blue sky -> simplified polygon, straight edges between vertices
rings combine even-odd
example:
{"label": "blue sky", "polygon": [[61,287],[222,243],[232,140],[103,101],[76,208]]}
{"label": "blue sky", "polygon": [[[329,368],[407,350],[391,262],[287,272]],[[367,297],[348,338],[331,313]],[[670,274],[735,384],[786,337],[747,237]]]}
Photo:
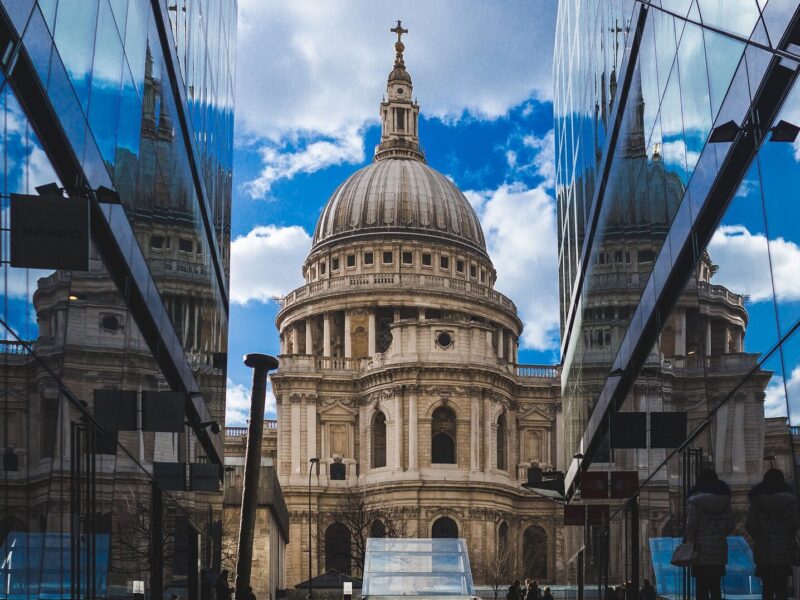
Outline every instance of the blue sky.
{"label": "blue sky", "polygon": [[[256,351],[278,354],[279,346],[274,321],[278,305],[271,299],[302,285],[301,268],[319,212],[338,184],[369,161],[379,137],[378,108],[394,58],[394,36],[388,31],[399,17],[411,32],[404,38],[406,62],[421,109],[420,134],[429,165],[452,178],[466,194],[480,216],[498,275],[497,288],[516,301],[527,327],[519,360],[530,363],[558,362],[557,248],[553,194],[551,72],[556,1],[486,3],[469,1],[366,3],[274,2],[240,1],[237,80],[230,336],[229,345],[228,422],[246,420],[251,372],[241,364],[241,354]],[[533,280],[541,291],[533,298],[527,293]]]}

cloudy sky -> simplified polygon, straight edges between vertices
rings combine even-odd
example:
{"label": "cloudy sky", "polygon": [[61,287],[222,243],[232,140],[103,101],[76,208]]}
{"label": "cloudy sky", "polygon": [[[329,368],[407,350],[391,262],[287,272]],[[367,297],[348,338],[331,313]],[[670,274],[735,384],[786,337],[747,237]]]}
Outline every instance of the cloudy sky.
{"label": "cloudy sky", "polygon": [[[370,162],[379,136],[378,107],[394,57],[394,35],[388,31],[399,18],[407,29],[405,59],[421,109],[420,136],[430,165],[453,179],[468,197],[481,218],[498,275],[497,288],[516,301],[525,323],[521,362],[556,362],[558,353],[557,250],[553,193],[551,75],[557,0],[494,2],[456,0],[375,2],[337,0],[333,2],[240,0],[239,10],[230,333],[228,399],[228,423],[243,423],[247,415],[250,371],[241,365],[240,355],[254,351],[277,353],[279,348],[274,322],[277,308],[273,298],[302,285],[301,268],[319,212],[337,185],[354,171]],[[538,294],[529,295],[530,281],[537,281]]]}
{"label": "cloudy sky", "polygon": [[[405,59],[421,109],[420,136],[430,165],[455,180],[479,214],[498,275],[497,288],[516,302],[525,326],[520,354],[521,363],[558,363],[557,243],[553,191],[552,60],[557,0],[458,0],[371,2],[350,0],[314,1],[239,0],[239,13],[228,402],[230,424],[246,420],[250,374],[238,358],[247,351],[278,353],[278,338],[274,323],[277,307],[273,299],[302,284],[300,267],[310,247],[310,236],[323,205],[340,182],[370,161],[379,136],[378,107],[394,57],[392,27],[399,18],[407,29]],[[800,188],[800,142],[791,144],[765,144],[720,225],[708,250],[719,269],[713,281],[748,296],[747,352],[766,352],[800,316],[800,245],[796,224],[800,209],[781,201]],[[795,353],[791,344],[765,366],[775,372],[767,392],[767,415],[786,414],[786,393],[800,388],[800,336]],[[781,118],[800,123],[800,89],[798,85]],[[693,108],[684,106],[682,127],[692,129]],[[737,62],[720,58],[713,69],[733,71]],[[275,414],[273,398],[267,415]]]}

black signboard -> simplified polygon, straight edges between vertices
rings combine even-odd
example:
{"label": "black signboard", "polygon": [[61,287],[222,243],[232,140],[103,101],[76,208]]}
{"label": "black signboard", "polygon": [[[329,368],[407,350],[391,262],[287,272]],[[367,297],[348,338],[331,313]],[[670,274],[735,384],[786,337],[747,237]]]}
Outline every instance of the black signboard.
{"label": "black signboard", "polygon": [[130,390],[96,389],[94,393],[94,403],[93,412],[95,417],[108,432],[127,431],[137,431],[137,391]]}
{"label": "black signboard", "polygon": [[646,413],[642,412],[619,412],[611,415],[611,448],[616,449],[627,449],[646,448]]}
{"label": "black signboard", "polygon": [[41,196],[12,194],[10,198],[10,261],[11,267],[87,271],[89,267],[90,236],[89,231],[89,204],[87,198],[65,198],[57,196]]}
{"label": "black signboard", "polygon": [[651,420],[650,435],[650,448],[676,448],[684,442],[687,436],[687,413],[683,412],[652,412],[650,415]]}
{"label": "black signboard", "polygon": [[218,492],[220,483],[220,474],[221,472],[220,465],[211,463],[190,463],[190,491],[201,491]]}
{"label": "black signboard", "polygon": [[163,491],[186,491],[186,463],[158,462],[153,462],[153,473],[155,481],[159,488]]}
{"label": "black signboard", "polygon": [[185,429],[185,410],[186,394],[179,392],[160,392],[144,391],[142,395],[142,427],[143,431],[183,433]]}

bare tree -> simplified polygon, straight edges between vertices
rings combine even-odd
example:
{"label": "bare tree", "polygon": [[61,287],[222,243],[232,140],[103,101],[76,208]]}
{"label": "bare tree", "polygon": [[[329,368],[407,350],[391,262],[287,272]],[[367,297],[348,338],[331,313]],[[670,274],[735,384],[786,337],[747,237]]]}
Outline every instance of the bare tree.
{"label": "bare tree", "polygon": [[479,553],[472,559],[473,569],[473,576],[479,581],[488,586],[492,589],[495,600],[499,597],[500,590],[511,583],[514,577],[513,559],[510,548],[505,545],[499,545],[494,553]]}
{"label": "bare tree", "polygon": [[[402,509],[392,505],[381,492],[352,486],[343,492],[330,512],[334,522],[346,527],[350,534],[350,544],[342,543],[327,549],[334,558],[343,558],[351,564],[351,575],[363,575],[367,540],[371,537],[400,538],[405,536],[406,526]],[[325,532],[319,532],[319,537],[324,546]]]}

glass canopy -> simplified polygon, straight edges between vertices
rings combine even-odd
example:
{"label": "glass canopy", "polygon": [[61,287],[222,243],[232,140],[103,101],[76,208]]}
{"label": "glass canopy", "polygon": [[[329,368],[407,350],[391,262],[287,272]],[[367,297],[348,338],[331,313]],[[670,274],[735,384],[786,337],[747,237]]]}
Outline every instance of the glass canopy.
{"label": "glass canopy", "polygon": [[463,539],[401,539],[369,538],[367,544],[362,592],[363,596],[474,596],[473,583],[466,544]]}

